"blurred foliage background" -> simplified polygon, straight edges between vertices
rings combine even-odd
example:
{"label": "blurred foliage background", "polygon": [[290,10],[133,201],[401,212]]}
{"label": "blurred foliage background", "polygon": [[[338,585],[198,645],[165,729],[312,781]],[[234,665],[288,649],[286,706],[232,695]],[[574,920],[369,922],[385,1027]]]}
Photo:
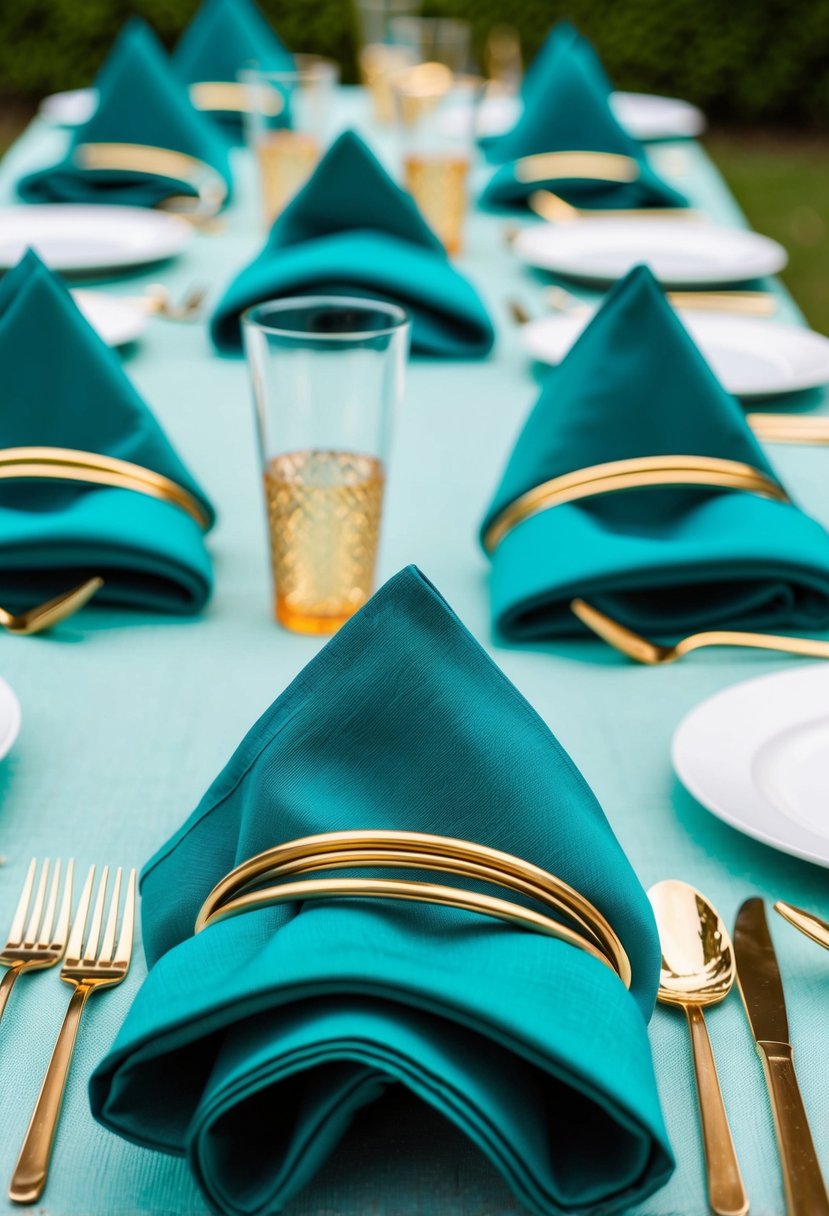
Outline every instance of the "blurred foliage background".
{"label": "blurred foliage background", "polygon": [[[706,143],[755,228],[783,242],[792,256],[785,278],[812,325],[829,334],[829,0],[423,0],[424,14],[466,17],[472,24],[478,53],[492,25],[507,21],[519,30],[526,62],[532,57],[552,23],[566,16],[593,42],[617,88],[682,96],[702,107],[712,124]],[[200,0],[0,0],[0,152],[30,116],[38,99],[49,93],[90,83],[123,22],[134,13],[146,18],[167,45],[172,47]],[[332,56],[342,62],[344,80],[355,80],[355,20],[351,0],[258,0],[289,48]]]}

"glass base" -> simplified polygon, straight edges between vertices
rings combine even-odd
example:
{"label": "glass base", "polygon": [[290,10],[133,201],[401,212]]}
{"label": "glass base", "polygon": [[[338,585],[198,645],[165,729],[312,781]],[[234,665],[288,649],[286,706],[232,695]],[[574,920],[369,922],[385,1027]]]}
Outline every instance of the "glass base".
{"label": "glass base", "polygon": [[347,613],[338,615],[316,615],[311,612],[304,613],[288,606],[285,602],[277,598],[275,605],[275,619],[279,625],[290,631],[307,635],[329,635],[337,632],[342,625],[354,615],[359,606]]}

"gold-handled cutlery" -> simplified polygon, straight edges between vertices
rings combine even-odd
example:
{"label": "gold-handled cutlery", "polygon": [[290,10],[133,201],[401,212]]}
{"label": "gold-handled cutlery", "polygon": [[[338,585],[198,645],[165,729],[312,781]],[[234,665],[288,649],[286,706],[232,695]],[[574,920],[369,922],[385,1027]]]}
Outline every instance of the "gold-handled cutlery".
{"label": "gold-handled cutlery", "polygon": [[713,1052],[704,1019],[704,1009],[725,999],[732,989],[735,978],[734,954],[727,930],[712,905],[693,887],[678,880],[665,880],[651,887],[648,894],[656,918],[662,954],[662,961],[658,1001],[684,1009],[691,1039],[708,1182],[708,1194],[711,1210],[719,1216],[744,1216],[750,1208],[739,1167],[720,1088]]}
{"label": "gold-handled cutlery", "polygon": [[533,192],[527,199],[528,206],[534,213],[547,222],[557,224],[589,219],[668,219],[699,220],[703,218],[698,212],[688,208],[598,208],[592,209],[578,208],[548,189],[540,189]]}
{"label": "gold-handled cutlery", "polygon": [[178,303],[174,302],[167,287],[160,283],[153,283],[146,287],[144,295],[135,299],[148,311],[169,320],[189,322],[198,319],[202,312],[209,288],[205,285],[195,285],[188,289]]}
{"label": "gold-handled cutlery", "polygon": [[811,940],[829,950],[829,923],[817,916],[793,905],[778,900],[774,906],[779,915]]}
{"label": "gold-handled cutlery", "polygon": [[6,970],[0,983],[0,1016],[1,1020],[15,982],[23,972],[52,967],[62,959],[67,942],[72,896],[74,862],[67,863],[61,896],[61,860],[56,860],[53,867],[48,858],[42,862],[38,879],[38,861],[35,857],[30,863],[6,943],[0,954],[0,963]]}
{"label": "gold-handled cutlery", "polygon": [[747,416],[747,421],[756,435],[761,441],[780,444],[817,445],[829,445],[829,417],[798,414],[752,413]]}
{"label": "gold-handled cutlery", "polygon": [[621,653],[642,664],[657,666],[675,662],[692,651],[707,647],[731,647],[760,649],[805,657],[829,659],[829,641],[807,638],[740,631],[718,630],[704,631],[687,636],[673,645],[659,644],[630,629],[582,599],[578,598],[570,602],[571,611],[595,634]]}
{"label": "gold-handled cutlery", "polygon": [[829,1200],[811,1134],[794,1067],[783,987],[762,899],[752,898],[743,903],[737,916],[734,939],[738,983],[747,1017],[762,1060],[773,1111],[782,1167],[788,1216],[829,1216]]}
{"label": "gold-handled cutlery", "polygon": [[[771,317],[777,312],[778,302],[775,296],[770,292],[754,290],[720,290],[716,291],[667,291],[666,297],[673,307],[685,310],[715,311],[742,314],[761,317]],[[591,306],[575,294],[556,284],[546,290],[545,297],[547,304],[557,311],[572,313],[585,313],[590,311]]]}
{"label": "gold-handled cutlery", "polygon": [[14,1203],[32,1203],[38,1200],[45,1187],[53,1144],[80,1020],[88,998],[101,989],[119,984],[128,972],[132,953],[136,890],[136,871],[131,871],[120,918],[121,926],[117,940],[122,871],[117,869],[105,925],[103,920],[108,881],[108,866],[103,869],[88,931],[87,926],[95,874],[93,865],[88,874],[72,924],[60,978],[72,986],[73,991],[12,1178],[9,1195]]}
{"label": "gold-handled cutlery", "polygon": [[12,634],[31,635],[46,631],[74,614],[87,604],[104,583],[101,577],[94,577],[48,601],[16,614],[0,607],[0,626]]}

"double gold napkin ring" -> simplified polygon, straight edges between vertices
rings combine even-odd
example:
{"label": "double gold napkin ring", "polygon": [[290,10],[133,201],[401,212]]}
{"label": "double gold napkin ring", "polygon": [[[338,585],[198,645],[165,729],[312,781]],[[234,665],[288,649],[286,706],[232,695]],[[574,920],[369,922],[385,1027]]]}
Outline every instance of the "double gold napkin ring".
{"label": "double gold napkin ring", "polygon": [[92,171],[113,171],[142,174],[180,182],[191,189],[195,197],[172,194],[160,204],[167,210],[203,218],[212,218],[219,212],[227,199],[228,187],[221,175],[209,165],[199,159],[175,150],[140,144],[113,142],[80,143],[74,150],[74,159],[80,168]]}
{"label": "double gold napkin ring", "polygon": [[767,474],[745,463],[721,458],[679,455],[642,457],[598,464],[555,477],[534,487],[511,502],[496,516],[484,535],[484,548],[491,553],[511,530],[530,517],[562,504],[626,490],[659,487],[689,487],[746,491],[781,502],[790,502],[783,486]]}
{"label": "double gold napkin ring", "polygon": [[203,505],[191,492],[168,477],[134,463],[96,453],[53,447],[19,447],[0,449],[0,480],[53,480],[130,490],[164,501],[186,512],[204,531],[208,530],[211,522]]}
{"label": "double gold napkin ring", "polygon": [[[629,959],[618,936],[601,912],[574,888],[543,869],[510,854],[477,843],[425,833],[387,830],[361,830],[324,833],[294,840],[268,850],[240,864],[215,886],[202,906],[195,924],[195,932],[251,909],[293,901],[347,897],[407,900],[453,907],[486,915],[572,944],[614,971],[628,988],[632,979]],[[576,927],[530,908],[486,893],[431,882],[383,878],[307,878],[286,882],[282,880],[320,870],[361,869],[374,866],[436,872],[485,882],[532,899]],[[278,885],[261,885],[276,879]]]}

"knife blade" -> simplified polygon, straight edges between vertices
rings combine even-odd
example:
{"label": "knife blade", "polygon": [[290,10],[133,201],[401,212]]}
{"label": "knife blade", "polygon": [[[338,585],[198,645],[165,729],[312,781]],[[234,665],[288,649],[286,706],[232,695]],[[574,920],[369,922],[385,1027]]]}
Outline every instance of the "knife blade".
{"label": "knife blade", "polygon": [[768,927],[763,899],[753,898],[743,903],[738,914],[733,938],[738,984],[746,1014],[762,1059],[773,1112],[782,1168],[788,1216],[829,1216],[829,1200],[812,1139],[795,1072],[782,981]]}

